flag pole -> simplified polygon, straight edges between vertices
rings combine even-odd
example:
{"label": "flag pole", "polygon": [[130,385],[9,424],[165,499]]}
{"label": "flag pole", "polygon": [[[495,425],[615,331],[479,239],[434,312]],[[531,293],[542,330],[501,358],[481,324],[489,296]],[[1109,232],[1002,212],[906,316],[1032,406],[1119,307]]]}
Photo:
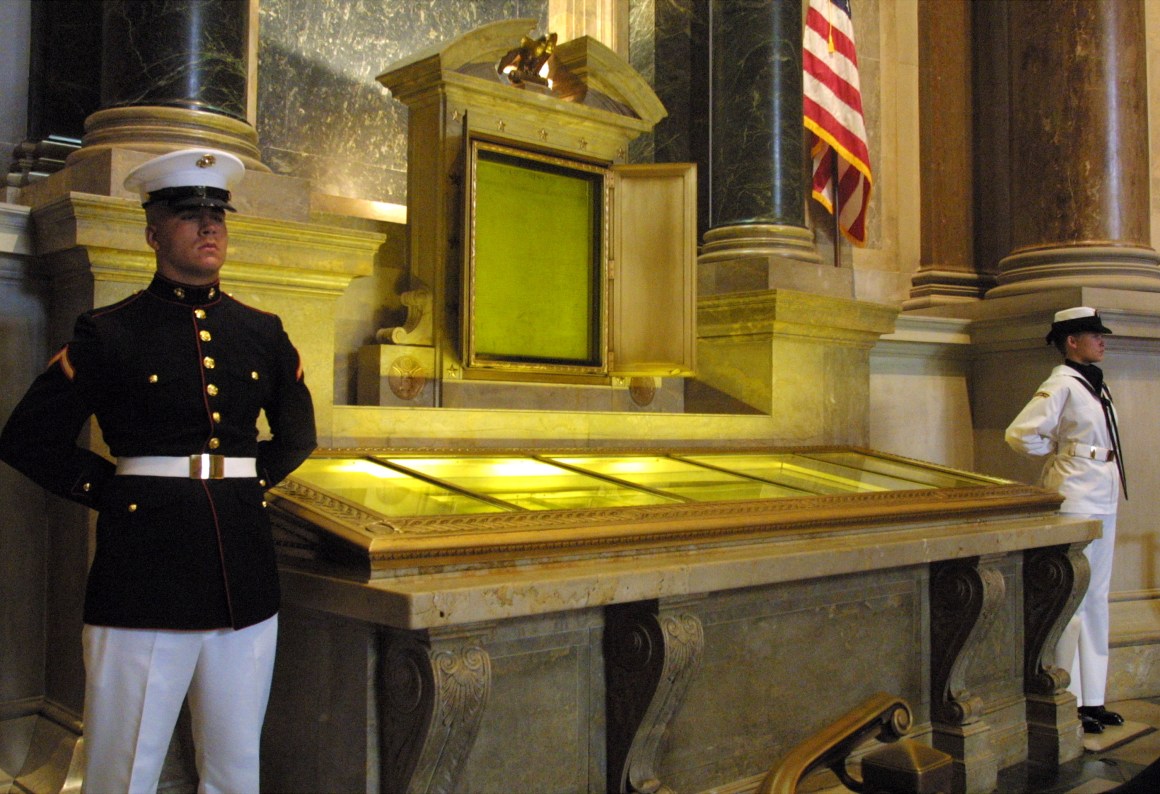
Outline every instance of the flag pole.
{"label": "flag pole", "polygon": [[841,229],[840,224],[840,193],[838,181],[838,159],[836,151],[831,149],[829,154],[832,168],[832,184],[833,198],[832,202],[834,223],[833,234],[833,253],[834,267],[841,267],[840,252]]}

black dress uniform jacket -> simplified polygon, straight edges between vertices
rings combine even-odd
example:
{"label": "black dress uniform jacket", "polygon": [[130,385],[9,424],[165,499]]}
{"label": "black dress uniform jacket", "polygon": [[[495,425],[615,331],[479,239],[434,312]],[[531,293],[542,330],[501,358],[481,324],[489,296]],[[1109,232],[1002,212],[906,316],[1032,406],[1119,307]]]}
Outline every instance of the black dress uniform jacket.
{"label": "black dress uniform jacket", "polygon": [[[220,292],[218,285],[191,288],[156,276],[148,288],[112,306],[90,310],[77,319],[73,338],[30,387],[0,434],[0,457],[49,491],[98,510],[96,549],[87,584],[84,621],[93,625],[161,629],[243,628],[272,616],[280,606],[273,541],[264,505],[264,490],[280,481],[304,460],[317,444],[312,401],[303,379],[300,358],[275,315],[253,309]],[[257,458],[258,477],[209,480],[148,476],[115,476],[115,464],[77,445],[78,434],[89,417],[95,415],[112,456],[185,456],[204,453]],[[264,410],[273,438],[258,441],[258,411]]]}

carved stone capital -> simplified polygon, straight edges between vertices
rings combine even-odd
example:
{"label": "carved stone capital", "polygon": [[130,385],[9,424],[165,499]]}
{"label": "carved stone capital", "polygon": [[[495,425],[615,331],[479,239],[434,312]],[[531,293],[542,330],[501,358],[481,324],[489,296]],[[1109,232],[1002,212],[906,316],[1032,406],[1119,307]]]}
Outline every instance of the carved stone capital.
{"label": "carved stone capital", "polygon": [[657,753],[669,722],[681,707],[690,681],[700,662],[704,645],[703,627],[699,619],[682,608],[662,608],[655,601],[609,606],[605,611],[604,648],[607,708],[607,779],[609,792],[669,792],[656,773]]}

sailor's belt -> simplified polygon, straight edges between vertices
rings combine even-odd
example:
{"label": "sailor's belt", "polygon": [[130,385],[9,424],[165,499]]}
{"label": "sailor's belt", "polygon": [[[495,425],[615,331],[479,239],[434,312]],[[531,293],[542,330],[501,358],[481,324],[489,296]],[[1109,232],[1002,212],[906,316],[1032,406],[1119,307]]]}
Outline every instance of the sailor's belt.
{"label": "sailor's belt", "polygon": [[256,457],[229,457],[213,454],[200,454],[187,456],[154,456],[122,457],[117,460],[116,474],[128,476],[178,477],[202,480],[230,478],[251,478],[257,476]]}
{"label": "sailor's belt", "polygon": [[1065,454],[1075,457],[1087,458],[1103,462],[1110,462],[1116,459],[1115,449],[1111,449],[1083,444],[1073,443],[1064,448]]}

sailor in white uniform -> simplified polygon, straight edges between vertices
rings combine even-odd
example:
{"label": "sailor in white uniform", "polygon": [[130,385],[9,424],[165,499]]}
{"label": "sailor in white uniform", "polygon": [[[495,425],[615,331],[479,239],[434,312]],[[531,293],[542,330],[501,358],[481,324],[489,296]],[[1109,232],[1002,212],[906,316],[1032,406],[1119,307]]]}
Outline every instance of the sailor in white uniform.
{"label": "sailor in white uniform", "polygon": [[1071,673],[1069,689],[1077,698],[1082,726],[1087,733],[1101,733],[1105,726],[1123,725],[1122,716],[1104,707],[1109,653],[1109,621],[1108,598],[1113,563],[1117,506],[1121,489],[1127,497],[1114,405],[1098,364],[1105,353],[1104,335],[1112,333],[1102,323],[1098,313],[1090,307],[1077,307],[1057,312],[1046,342],[1057,346],[1064,358],[1006,430],[1006,441],[1015,451],[1045,460],[1039,485],[1059,491],[1064,498],[1060,513],[1101,520],[1103,534],[1084,549],[1091,568],[1090,585],[1055,649],[1055,663]]}

